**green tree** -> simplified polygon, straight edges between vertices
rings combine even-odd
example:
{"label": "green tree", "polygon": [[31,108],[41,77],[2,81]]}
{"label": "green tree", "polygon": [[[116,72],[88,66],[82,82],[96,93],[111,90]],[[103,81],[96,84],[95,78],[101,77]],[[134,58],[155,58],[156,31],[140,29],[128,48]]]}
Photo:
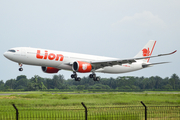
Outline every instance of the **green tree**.
{"label": "green tree", "polygon": [[0,89],[1,91],[5,89],[3,80],[1,80],[0,83]]}
{"label": "green tree", "polygon": [[54,75],[52,80],[53,88],[61,89],[63,85],[64,77],[63,75]]}
{"label": "green tree", "polygon": [[169,90],[173,88],[170,84],[166,84],[168,85],[165,85],[161,88],[164,89]]}
{"label": "green tree", "polygon": [[173,89],[177,89],[179,87],[180,83],[179,77],[175,74],[173,74],[170,79],[171,87],[172,85]]}
{"label": "green tree", "polygon": [[26,79],[28,78],[24,75],[19,75],[21,76],[17,76],[16,81],[17,81],[21,79]]}
{"label": "green tree", "polygon": [[42,78],[37,75],[36,75],[30,79],[30,83],[28,85],[28,89],[33,90],[41,90],[42,89],[42,85],[41,81],[42,83]]}
{"label": "green tree", "polygon": [[41,88],[42,90],[46,90],[47,89],[43,82],[41,82]]}
{"label": "green tree", "polygon": [[46,89],[54,89],[54,85],[52,79],[48,78],[46,80],[46,85],[44,85],[48,88]]}
{"label": "green tree", "polygon": [[6,89],[15,89],[16,85],[16,80],[14,79],[9,79],[11,80],[7,80],[5,83],[5,85],[4,85]]}
{"label": "green tree", "polygon": [[20,79],[16,80],[16,84],[15,89],[24,89],[24,91],[27,87],[28,81],[25,77],[21,77]]}
{"label": "green tree", "polygon": [[85,86],[83,85],[78,85],[77,88],[79,90],[84,90],[85,88]]}

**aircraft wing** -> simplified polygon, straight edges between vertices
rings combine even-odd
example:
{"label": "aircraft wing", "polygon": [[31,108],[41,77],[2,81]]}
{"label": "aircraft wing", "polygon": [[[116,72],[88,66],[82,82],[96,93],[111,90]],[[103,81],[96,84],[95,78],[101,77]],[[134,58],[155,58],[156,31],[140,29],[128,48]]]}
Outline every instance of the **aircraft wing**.
{"label": "aircraft wing", "polygon": [[168,55],[174,54],[177,50],[174,51],[170,53],[162,54],[151,56],[141,57],[137,58],[123,59],[117,59],[111,60],[97,61],[91,61],[90,63],[95,66],[95,69],[102,68],[103,67],[116,65],[129,64],[136,62],[136,60],[138,60],[150,58],[158,57]]}

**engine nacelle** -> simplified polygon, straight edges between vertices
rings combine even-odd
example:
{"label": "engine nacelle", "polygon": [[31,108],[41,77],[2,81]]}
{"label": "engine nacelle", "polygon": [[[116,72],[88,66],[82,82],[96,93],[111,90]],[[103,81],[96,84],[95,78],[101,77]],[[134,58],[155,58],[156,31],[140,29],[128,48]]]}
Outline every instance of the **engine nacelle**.
{"label": "engine nacelle", "polygon": [[52,67],[42,67],[44,66],[41,67],[43,72],[48,73],[56,73],[61,69],[59,69]]}
{"label": "engine nacelle", "polygon": [[92,65],[90,63],[79,61],[75,61],[72,66],[73,71],[84,73],[89,72],[91,72],[92,69]]}

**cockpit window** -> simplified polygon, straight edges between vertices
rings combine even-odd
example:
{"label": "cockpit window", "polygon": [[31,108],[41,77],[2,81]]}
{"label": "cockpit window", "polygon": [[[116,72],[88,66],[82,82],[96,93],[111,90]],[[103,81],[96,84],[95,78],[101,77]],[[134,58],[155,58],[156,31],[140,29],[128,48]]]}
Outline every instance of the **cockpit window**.
{"label": "cockpit window", "polygon": [[8,52],[17,52],[15,50],[11,49],[12,50],[8,50]]}

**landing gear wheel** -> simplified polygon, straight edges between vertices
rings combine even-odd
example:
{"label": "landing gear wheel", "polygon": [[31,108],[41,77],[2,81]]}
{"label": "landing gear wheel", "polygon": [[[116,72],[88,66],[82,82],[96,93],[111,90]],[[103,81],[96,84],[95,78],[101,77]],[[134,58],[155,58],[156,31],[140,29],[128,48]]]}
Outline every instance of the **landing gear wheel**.
{"label": "landing gear wheel", "polygon": [[96,74],[92,74],[93,78],[96,78]]}
{"label": "landing gear wheel", "polygon": [[75,81],[80,81],[81,79],[82,78],[79,77],[75,78]]}
{"label": "landing gear wheel", "polygon": [[89,77],[92,78],[96,78],[96,74],[90,74]]}
{"label": "landing gear wheel", "polygon": [[92,79],[95,81],[99,81],[101,79],[98,77]]}
{"label": "landing gear wheel", "polygon": [[72,73],[71,78],[74,78],[74,75]]}
{"label": "landing gear wheel", "polygon": [[72,75],[71,73],[71,78],[74,78],[76,82],[77,81],[80,81],[82,79],[79,77],[77,77],[77,75],[75,71],[74,70]]}
{"label": "landing gear wheel", "polygon": [[93,74],[91,74],[90,73],[89,78],[93,78]]}
{"label": "landing gear wheel", "polygon": [[93,73],[89,75],[89,78],[93,78],[94,81],[99,81],[100,79],[100,78],[95,76],[97,75],[93,72]]}
{"label": "landing gear wheel", "polygon": [[73,74],[72,73],[71,78],[77,78],[77,74]]}
{"label": "landing gear wheel", "polygon": [[23,71],[23,68],[19,68],[19,71]]}
{"label": "landing gear wheel", "polygon": [[96,81],[99,81],[101,79],[98,77],[96,77]]}

